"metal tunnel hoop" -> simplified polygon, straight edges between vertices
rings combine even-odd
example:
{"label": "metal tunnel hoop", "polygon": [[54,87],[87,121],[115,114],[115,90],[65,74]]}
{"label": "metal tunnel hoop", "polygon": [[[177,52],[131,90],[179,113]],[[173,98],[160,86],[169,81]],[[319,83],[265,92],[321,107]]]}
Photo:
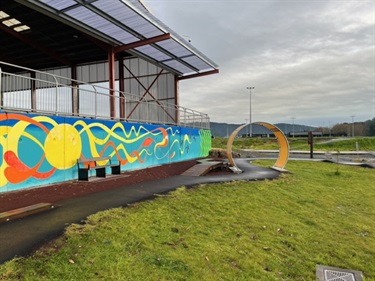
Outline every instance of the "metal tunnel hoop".
{"label": "metal tunnel hoop", "polygon": [[249,125],[254,124],[262,126],[268,129],[274,133],[278,141],[279,149],[279,153],[278,158],[272,168],[277,169],[275,170],[285,171],[284,167],[287,163],[289,156],[289,144],[287,138],[279,128],[272,124],[264,122],[255,122],[251,123],[242,125],[235,130],[231,135],[228,140],[227,145],[227,156],[230,163],[232,167],[231,168],[233,172],[238,173],[243,172],[237,166],[234,161],[232,155],[232,146],[234,139],[237,135],[240,130]]}

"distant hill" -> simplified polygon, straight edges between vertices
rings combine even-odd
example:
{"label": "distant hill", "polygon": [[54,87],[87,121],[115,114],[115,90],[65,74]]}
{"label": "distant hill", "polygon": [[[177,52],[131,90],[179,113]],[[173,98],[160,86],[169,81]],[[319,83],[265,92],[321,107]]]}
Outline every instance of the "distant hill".
{"label": "distant hill", "polygon": [[[230,136],[235,129],[236,129],[243,124],[232,124],[222,123],[210,122],[210,126],[211,132],[213,136],[225,137]],[[285,134],[288,134],[289,132],[293,132],[293,124],[283,123],[273,124],[277,127]],[[267,129],[258,125],[252,125],[252,131],[253,135],[267,134],[272,133]],[[294,132],[307,132],[315,129],[315,127],[302,125],[294,124]],[[249,126],[247,126],[238,133],[239,137],[244,134],[249,134]]]}

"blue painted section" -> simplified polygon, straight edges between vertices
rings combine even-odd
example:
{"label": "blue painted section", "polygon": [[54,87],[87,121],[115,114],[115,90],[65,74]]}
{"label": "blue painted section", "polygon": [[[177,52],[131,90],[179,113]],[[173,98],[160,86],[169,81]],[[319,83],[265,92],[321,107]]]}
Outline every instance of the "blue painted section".
{"label": "blue painted section", "polygon": [[[80,118],[11,113],[0,111],[0,192],[4,192],[71,180],[79,178],[76,162],[78,158],[90,158],[100,156],[111,156],[114,162],[121,161],[121,171],[145,168],[157,165],[165,164],[194,159],[207,156],[211,146],[211,135],[209,130],[203,130],[173,126],[132,123]],[[95,171],[91,171],[89,175],[94,176]]]}

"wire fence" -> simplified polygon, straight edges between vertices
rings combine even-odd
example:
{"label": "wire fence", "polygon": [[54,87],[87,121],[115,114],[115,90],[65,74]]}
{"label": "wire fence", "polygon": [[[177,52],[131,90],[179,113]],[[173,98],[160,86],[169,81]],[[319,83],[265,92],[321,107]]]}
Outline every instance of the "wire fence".
{"label": "wire fence", "polygon": [[[56,75],[51,73],[39,71],[3,62],[0,62],[0,109],[11,111],[19,111],[43,114],[85,117],[99,119],[107,119],[130,122],[143,123],[164,124],[205,129],[210,129],[210,120],[207,114],[183,107],[168,102],[156,100],[151,97],[142,97],[127,93],[109,89],[100,85],[87,83]],[[9,69],[13,71],[2,71],[2,65]]]}

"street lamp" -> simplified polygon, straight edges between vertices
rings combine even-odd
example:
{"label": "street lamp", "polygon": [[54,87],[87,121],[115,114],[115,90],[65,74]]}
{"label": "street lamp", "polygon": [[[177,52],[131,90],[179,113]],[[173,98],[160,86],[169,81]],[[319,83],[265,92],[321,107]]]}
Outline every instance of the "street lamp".
{"label": "street lamp", "polygon": [[251,126],[252,120],[251,115],[252,111],[251,104],[251,90],[255,88],[256,87],[248,87],[245,89],[248,89],[250,93],[250,112],[249,110],[250,117],[249,121],[250,127],[250,132],[249,136],[251,139],[252,135],[252,124]]}

